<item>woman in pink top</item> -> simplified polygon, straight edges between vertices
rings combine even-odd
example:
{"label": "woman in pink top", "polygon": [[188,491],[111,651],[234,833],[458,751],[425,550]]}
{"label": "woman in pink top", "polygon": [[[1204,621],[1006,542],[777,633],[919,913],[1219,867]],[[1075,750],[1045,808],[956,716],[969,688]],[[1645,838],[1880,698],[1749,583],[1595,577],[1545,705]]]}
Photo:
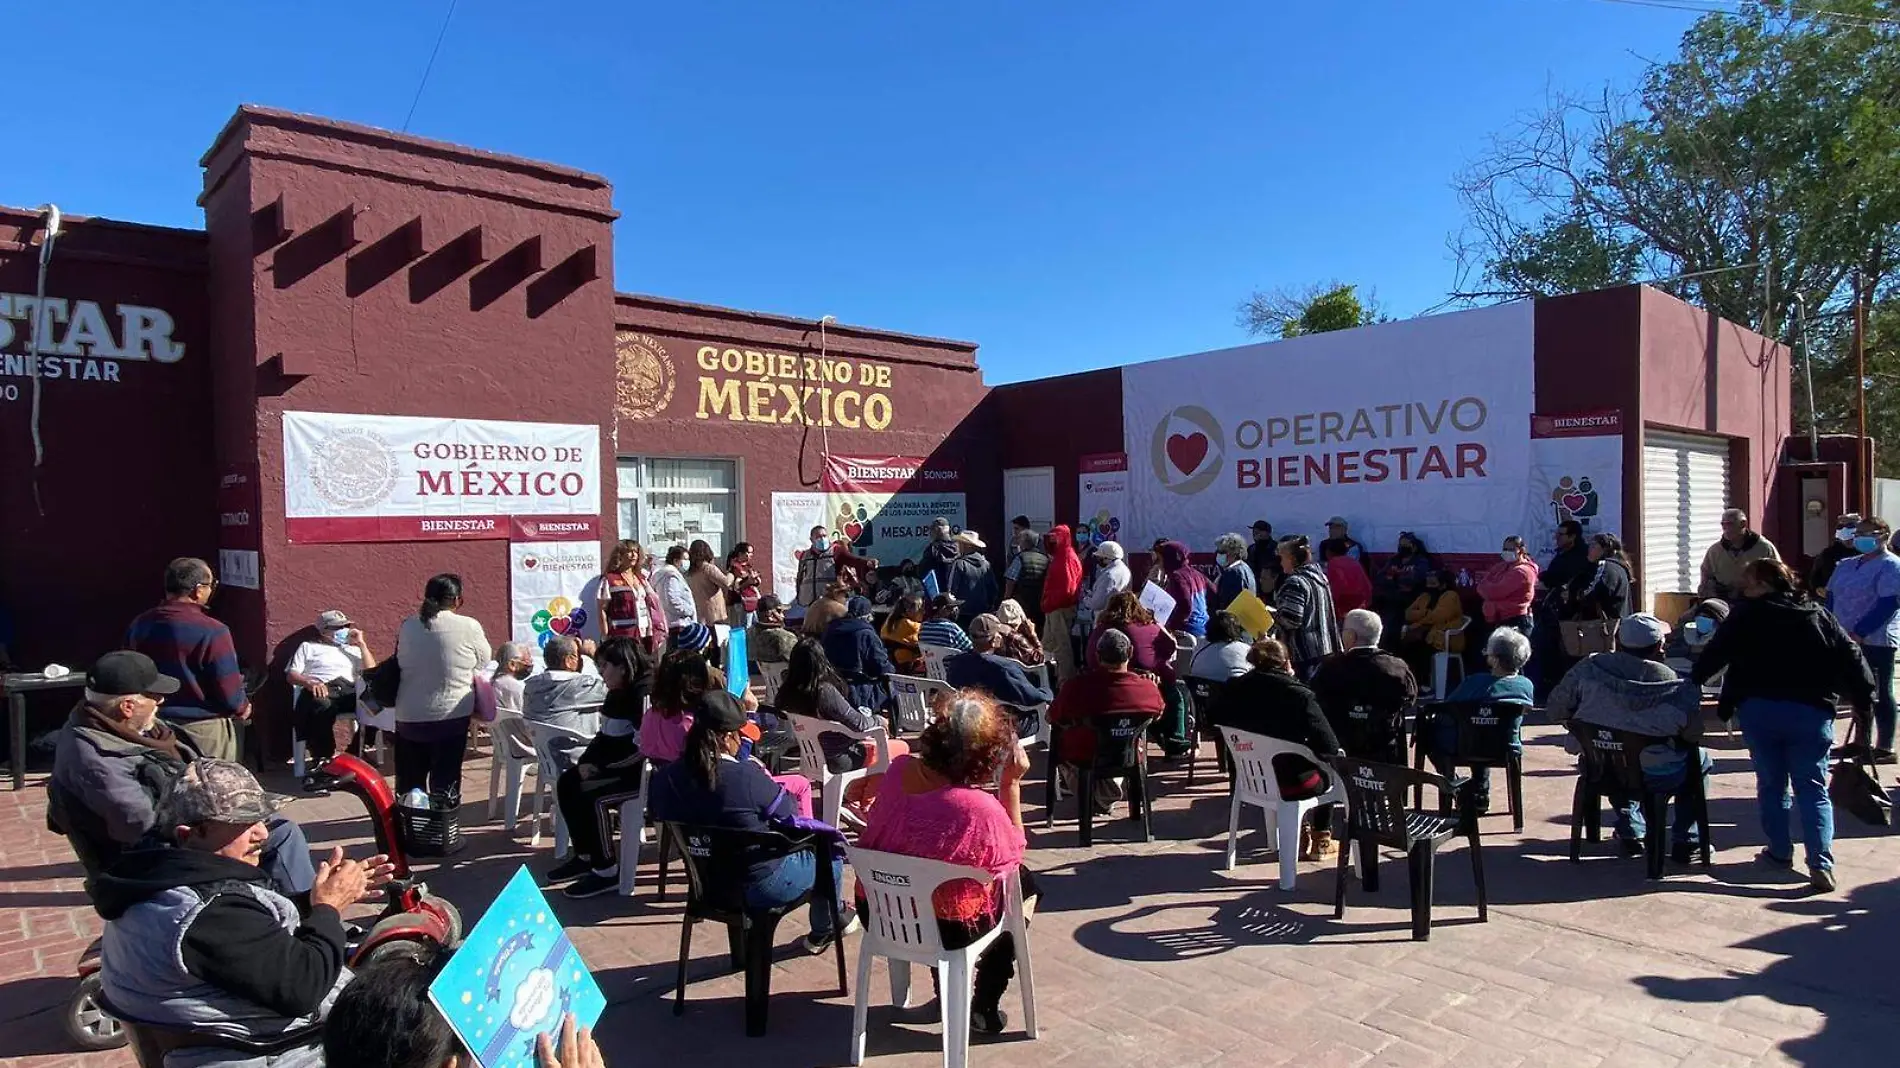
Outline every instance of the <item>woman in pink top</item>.
{"label": "woman in pink top", "polygon": [[[949,883],[936,890],[933,900],[945,948],[967,947],[1001,922],[1003,876],[1020,868],[1025,844],[1019,784],[1030,763],[1018,740],[1014,720],[984,692],[965,689],[947,697],[909,755],[894,759],[858,843],[863,848],[984,869],[1000,876],[986,888],[968,880]],[[1005,931],[978,958],[975,970],[971,1029],[986,1033],[1000,1033],[1008,1023],[999,1005],[1014,972],[1014,945]],[[1037,895],[1030,871],[1020,870],[1026,903]],[[1004,771],[997,795],[982,788],[996,779],[999,766]]]}
{"label": "woman in pink top", "polygon": [[1500,553],[1501,561],[1480,577],[1476,585],[1477,591],[1482,599],[1484,620],[1493,630],[1506,627],[1517,630],[1529,637],[1532,630],[1531,606],[1539,573],[1538,567],[1529,554],[1521,537],[1513,535],[1504,539]]}
{"label": "woman in pink top", "polygon": [[[638,750],[656,768],[679,759],[685,748],[686,737],[694,722],[694,711],[706,693],[725,689],[725,675],[706,660],[703,649],[673,649],[660,663],[652,696],[652,706],[641,719],[638,735]],[[801,817],[812,817],[812,783],[804,775],[771,776],[792,798]],[[742,732],[750,743],[757,743],[762,735],[758,723],[752,720]],[[757,699],[749,687],[740,701],[748,713],[757,713]]]}

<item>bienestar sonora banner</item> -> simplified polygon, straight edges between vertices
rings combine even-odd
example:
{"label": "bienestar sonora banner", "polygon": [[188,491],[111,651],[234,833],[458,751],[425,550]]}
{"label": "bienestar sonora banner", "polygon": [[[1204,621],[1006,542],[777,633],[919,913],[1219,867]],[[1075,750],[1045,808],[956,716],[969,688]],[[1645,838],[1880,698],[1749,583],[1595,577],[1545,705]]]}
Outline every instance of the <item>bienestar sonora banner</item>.
{"label": "bienestar sonora banner", "polygon": [[1534,388],[1533,303],[1523,302],[1129,365],[1122,370],[1125,447],[1129,457],[1128,517],[1121,542],[1142,548],[1161,536],[1186,541],[1195,551],[1211,551],[1215,538],[1266,518],[1280,536],[1301,532],[1319,540],[1331,516],[1347,518],[1355,537],[1374,551],[1391,551],[1400,531],[1413,531],[1433,553],[1491,553],[1524,522],[1530,465],[1528,447]]}

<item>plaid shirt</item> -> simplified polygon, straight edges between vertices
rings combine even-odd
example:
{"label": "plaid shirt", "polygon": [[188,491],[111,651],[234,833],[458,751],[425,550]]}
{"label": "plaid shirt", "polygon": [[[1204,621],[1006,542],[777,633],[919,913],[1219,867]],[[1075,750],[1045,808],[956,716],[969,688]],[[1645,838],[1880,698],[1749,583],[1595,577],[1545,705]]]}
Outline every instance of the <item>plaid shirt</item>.
{"label": "plaid shirt", "polygon": [[194,602],[166,602],[136,617],[128,629],[126,646],[151,658],[160,672],[180,681],[180,691],[166,700],[165,711],[171,718],[188,719],[235,715],[246,703],[240,667],[229,628]]}

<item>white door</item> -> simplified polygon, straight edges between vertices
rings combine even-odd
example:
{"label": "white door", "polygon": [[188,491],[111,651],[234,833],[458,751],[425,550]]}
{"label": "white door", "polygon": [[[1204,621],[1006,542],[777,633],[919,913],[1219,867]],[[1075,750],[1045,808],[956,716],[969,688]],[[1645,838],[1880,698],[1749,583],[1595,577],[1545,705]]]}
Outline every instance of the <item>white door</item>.
{"label": "white door", "polygon": [[1004,523],[1019,515],[1027,516],[1034,530],[1045,533],[1053,525],[1055,508],[1054,499],[1055,472],[1053,467],[1030,467],[1004,470]]}
{"label": "white door", "polygon": [[1644,438],[1642,491],[1644,532],[1640,558],[1646,603],[1652,610],[1658,593],[1693,593],[1699,584],[1701,560],[1708,547],[1721,538],[1720,515],[1729,505],[1729,446],[1726,439],[1647,429]]}

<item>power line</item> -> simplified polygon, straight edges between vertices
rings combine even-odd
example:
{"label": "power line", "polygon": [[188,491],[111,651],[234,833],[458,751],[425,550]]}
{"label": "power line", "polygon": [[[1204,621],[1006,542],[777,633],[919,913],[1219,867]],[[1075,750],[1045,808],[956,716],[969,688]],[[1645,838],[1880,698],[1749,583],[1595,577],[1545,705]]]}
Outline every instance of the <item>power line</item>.
{"label": "power line", "polygon": [[[1729,6],[1717,0],[1596,0],[1600,2],[1704,14],[1715,14],[1733,17],[1741,15],[1743,11],[1739,6]],[[1866,27],[1900,27],[1900,19],[1866,15],[1830,9],[1805,7],[1790,7],[1781,9],[1789,15],[1808,18],[1828,18]]]}
{"label": "power line", "polygon": [[457,0],[450,0],[444,19],[409,108],[401,128],[402,132],[407,132],[444,40],[456,7]]}

